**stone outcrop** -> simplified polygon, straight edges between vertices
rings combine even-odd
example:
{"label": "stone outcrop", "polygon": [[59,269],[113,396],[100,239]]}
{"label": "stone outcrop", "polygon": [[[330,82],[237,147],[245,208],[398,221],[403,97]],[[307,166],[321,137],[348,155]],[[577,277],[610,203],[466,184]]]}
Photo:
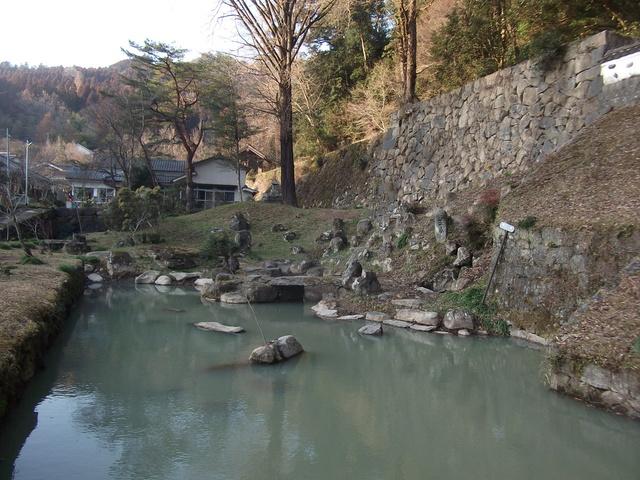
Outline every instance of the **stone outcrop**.
{"label": "stone outcrop", "polygon": [[381,336],[383,333],[383,329],[381,324],[379,323],[374,323],[372,324],[367,324],[362,327],[357,332],[363,335],[376,336]]}
{"label": "stone outcrop", "polygon": [[249,358],[250,362],[258,364],[272,364],[282,362],[294,357],[300,354],[304,351],[302,346],[295,337],[290,335],[280,337],[276,340],[268,343],[253,350]]}
{"label": "stone outcrop", "polygon": [[459,310],[453,310],[447,312],[444,317],[443,324],[446,329],[451,330],[474,330],[474,318],[471,313]]}
{"label": "stone outcrop", "polygon": [[374,271],[362,271],[362,274],[353,281],[352,286],[353,291],[357,294],[362,295],[369,295],[377,293],[381,291],[381,286]]}
{"label": "stone outcrop", "polygon": [[403,321],[436,327],[440,325],[440,320],[437,312],[426,311],[415,309],[401,309],[396,312],[395,319]]}
{"label": "stone outcrop", "polygon": [[243,333],[246,330],[242,327],[236,326],[230,326],[224,325],[218,322],[199,322],[194,324],[195,327],[202,330],[211,331],[222,333],[231,334]]}
{"label": "stone outcrop", "polygon": [[249,222],[243,214],[238,212],[232,216],[229,224],[229,228],[234,231],[250,230]]}
{"label": "stone outcrop", "polygon": [[127,252],[111,251],[106,260],[106,269],[112,279],[121,279],[136,276],[138,273],[138,269],[131,255]]}
{"label": "stone outcrop", "polygon": [[151,271],[146,271],[141,274],[135,278],[135,284],[154,284],[157,279],[160,275],[160,271],[150,270]]}

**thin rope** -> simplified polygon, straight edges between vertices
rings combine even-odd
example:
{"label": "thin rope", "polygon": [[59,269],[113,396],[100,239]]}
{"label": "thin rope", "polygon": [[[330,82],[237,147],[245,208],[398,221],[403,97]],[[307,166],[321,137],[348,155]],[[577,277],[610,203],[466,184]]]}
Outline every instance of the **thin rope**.
{"label": "thin rope", "polygon": [[265,345],[268,343],[262,329],[259,321],[250,301],[249,300],[247,295],[245,295],[245,297],[250,308],[253,314],[254,319],[256,323]]}

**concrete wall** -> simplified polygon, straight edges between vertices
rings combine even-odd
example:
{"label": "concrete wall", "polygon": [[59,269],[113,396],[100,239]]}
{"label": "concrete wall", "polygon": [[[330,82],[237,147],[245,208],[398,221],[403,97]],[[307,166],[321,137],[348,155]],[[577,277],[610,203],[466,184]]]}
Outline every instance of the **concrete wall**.
{"label": "concrete wall", "polygon": [[601,73],[606,53],[632,41],[606,31],[568,46],[562,56],[548,61],[527,61],[475,81],[459,89],[410,106],[395,115],[387,132],[371,144],[369,150],[369,172],[371,177],[367,198],[363,203],[373,204],[385,202],[426,203],[471,185],[477,185],[501,175],[526,171],[547,154],[570,140],[582,129],[615,107],[640,103],[640,76],[636,75],[605,85]]}

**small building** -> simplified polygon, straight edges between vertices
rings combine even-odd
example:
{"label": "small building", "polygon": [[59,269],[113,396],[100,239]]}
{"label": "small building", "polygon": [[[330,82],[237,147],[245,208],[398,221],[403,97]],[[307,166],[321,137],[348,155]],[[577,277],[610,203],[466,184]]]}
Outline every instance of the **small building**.
{"label": "small building", "polygon": [[107,203],[113,199],[117,189],[122,185],[123,179],[123,175],[122,171],[118,169],[110,170],[93,168],[88,166],[72,165],[63,165],[61,166],[50,163],[47,167],[52,171],[51,180],[60,185],[67,194],[65,200],[68,208],[90,202],[97,205]]}
{"label": "small building", "polygon": [[[238,171],[234,161],[222,156],[214,156],[193,164],[193,185],[194,207],[198,209],[208,209],[219,205],[231,203],[252,198],[256,191],[247,187],[245,183],[247,171],[246,167],[240,167],[240,183],[238,179]],[[174,183],[184,183],[187,177],[183,175],[174,180]],[[243,186],[242,192],[238,192],[238,183]]]}
{"label": "small building", "polygon": [[185,168],[186,162],[182,160],[159,158],[152,158],[150,162],[153,174],[160,187],[168,187],[173,186],[176,179],[185,176]]}
{"label": "small building", "polygon": [[253,146],[249,144],[240,150],[240,161],[243,167],[249,172],[259,173],[272,170],[277,167],[277,164]]}

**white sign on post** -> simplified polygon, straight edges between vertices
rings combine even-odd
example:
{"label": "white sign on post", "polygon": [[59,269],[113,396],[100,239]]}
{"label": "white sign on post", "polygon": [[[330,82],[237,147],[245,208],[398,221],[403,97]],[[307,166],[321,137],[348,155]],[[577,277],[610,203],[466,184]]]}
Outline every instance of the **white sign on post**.
{"label": "white sign on post", "polygon": [[515,229],[515,227],[505,222],[501,222],[499,226],[499,228],[509,233],[514,233]]}

